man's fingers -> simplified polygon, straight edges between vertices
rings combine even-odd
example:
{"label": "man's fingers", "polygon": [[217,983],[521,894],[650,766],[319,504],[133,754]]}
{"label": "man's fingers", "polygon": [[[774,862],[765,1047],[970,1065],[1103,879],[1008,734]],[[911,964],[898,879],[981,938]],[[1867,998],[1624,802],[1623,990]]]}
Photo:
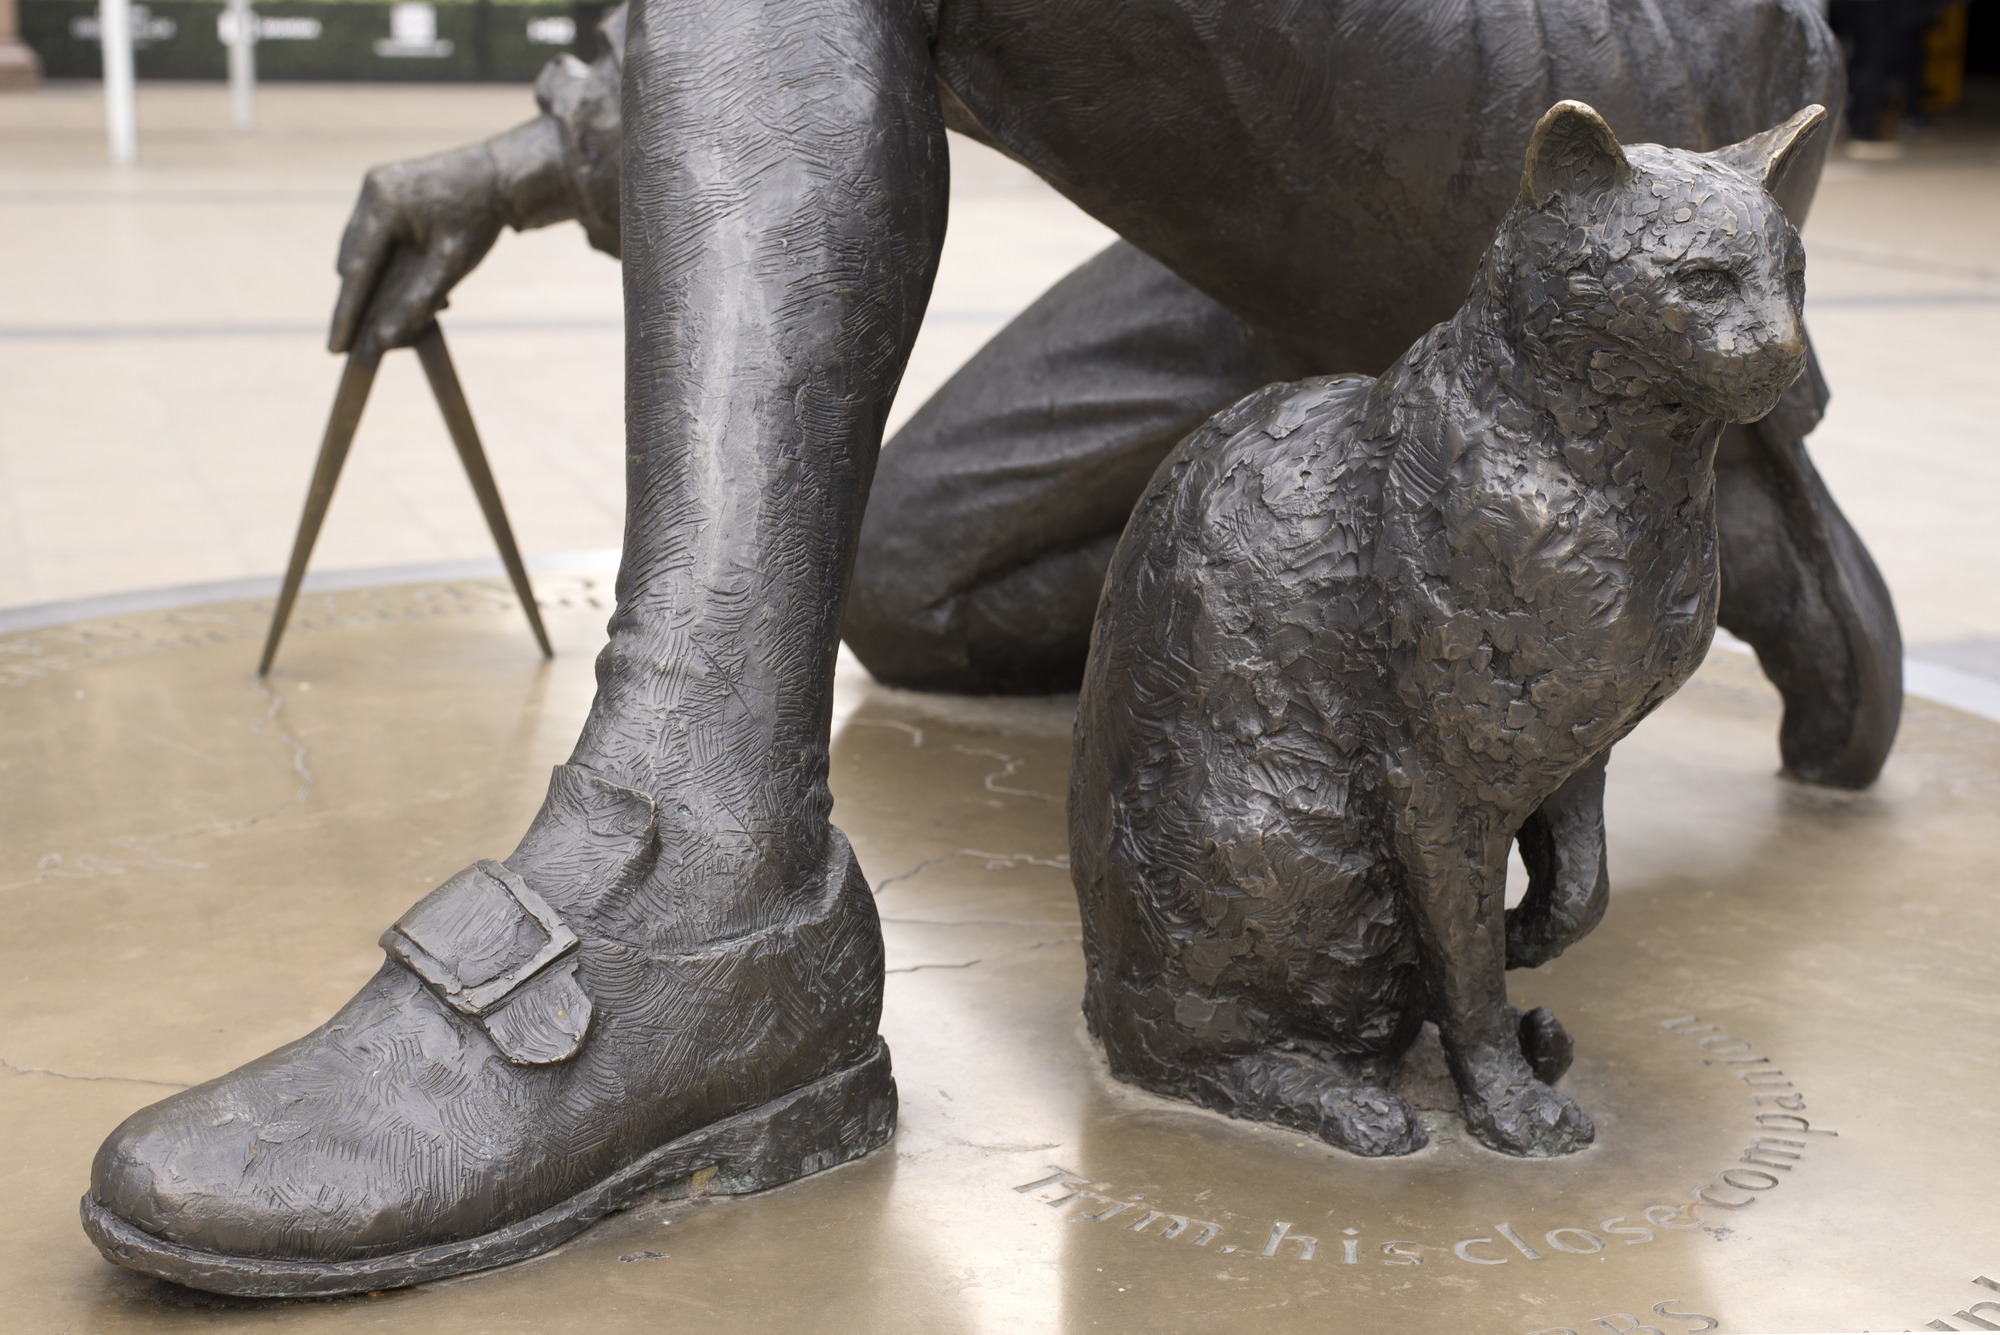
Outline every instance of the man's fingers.
{"label": "man's fingers", "polygon": [[491,247],[502,224],[494,209],[465,207],[458,186],[434,159],[371,170],[341,241],[337,267],[342,279],[329,337],[329,348],[339,354],[366,342],[377,352],[409,344],[445,305],[448,292]]}
{"label": "man's fingers", "polygon": [[343,235],[336,266],[343,282],[335,306],[328,348],[336,354],[349,351],[357,327],[377,287],[379,279],[396,246],[393,225],[376,204],[372,187],[366,187]]}
{"label": "man's fingers", "polygon": [[450,289],[471,265],[462,245],[446,243],[422,253],[399,247],[387,266],[368,313],[367,329],[370,338],[381,350],[409,345],[446,305]]}

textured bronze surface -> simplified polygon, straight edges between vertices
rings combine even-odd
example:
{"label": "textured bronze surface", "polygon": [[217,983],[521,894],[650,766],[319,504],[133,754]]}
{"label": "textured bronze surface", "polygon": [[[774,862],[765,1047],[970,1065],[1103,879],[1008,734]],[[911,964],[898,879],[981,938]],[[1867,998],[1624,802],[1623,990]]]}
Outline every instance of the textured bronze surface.
{"label": "textured bronze surface", "polygon": [[[1437,1024],[1471,1133],[1497,1151],[1536,1158],[1573,1152],[1594,1138],[1588,1114],[1553,1086],[1572,1047],[1554,1015],[1510,1008],[1504,970],[1543,964],[1589,933],[1605,911],[1603,767],[1611,747],[1695,672],[1715,631],[1718,582],[1714,456],[1724,423],[1762,419],[1805,367],[1803,248],[1773,195],[1825,121],[1819,105],[1713,155],[1619,142],[1593,108],[1564,101],[1543,115],[1526,154],[1520,191],[1456,316],[1432,329],[1380,377],[1322,377],[1257,390],[1172,450],[1129,522],[1107,577],[1082,694],[1068,808],[1090,974],[1084,1008],[1119,1077],[1231,1114],[1293,1126],[1360,1155],[1409,1154],[1425,1142],[1410,1105],[1389,1087],[1424,1022]],[[1534,882],[1525,904],[1503,915],[1506,859],[1517,838]]]}
{"label": "textured bronze surface", "polygon": [[1869,794],[1839,795],[1778,780],[1768,749],[1780,702],[1746,657],[1722,652],[1617,750],[1607,790],[1614,899],[1588,947],[1514,980],[1521,1005],[1549,1005],[1578,1038],[1569,1087],[1596,1118],[1600,1143],[1560,1161],[1507,1161],[1468,1141],[1451,1114],[1425,1115],[1431,1146],[1403,1160],[1359,1161],[1297,1134],[1228,1120],[1111,1082],[1077,1012],[1084,974],[1061,808],[1070,716],[1061,702],[955,702],[888,691],[844,675],[835,691],[835,810],[878,894],[889,954],[883,1031],[895,1053],[902,1122],[884,1153],[754,1199],[647,1201],[544,1258],[476,1281],[284,1307],[207,1298],[107,1266],[73,1223],[82,1167],[106,1127],[141,1105],[267,1050],[320,1021],[379,967],[375,936],[415,899],[521,828],[588,705],[608,586],[543,580],[544,612],[562,656],[547,665],[521,653],[518,609],[499,582],[303,597],[283,670],[260,685],[247,670],[270,604],[236,604],[0,638],[0,1137],[0,1306],[10,1330],[639,1331],[691,1328],[922,1332],[1121,1330],[1619,1331],[1641,1323],[1678,1335],[1715,1320],[1721,1332],[1975,1328],[2000,1267],[1991,1211],[2000,1194],[2000,960],[1992,868],[2000,858],[2000,727],[1913,701],[1898,755]]}
{"label": "textured bronze surface", "polygon": [[[619,241],[625,297],[627,520],[617,598],[593,707],[529,834],[507,861],[584,937],[579,966],[596,1025],[566,1066],[516,1066],[393,963],[331,1023],[268,1057],[128,1120],[99,1150],[84,1214],[111,1256],[140,1265],[136,1244],[90,1223],[108,1214],[157,1244],[161,1274],[247,1276],[244,1291],[308,1292],[276,1277],[485,1238],[593,1195],[663,1144],[801,1089],[860,1058],[857,1035],[873,1030],[880,946],[875,927],[828,894],[840,844],[826,781],[833,666],[884,424],[930,297],[946,221],[949,123],[1009,150],[1126,239],[1323,371],[1382,366],[1452,304],[1517,186],[1515,155],[1556,81],[1667,142],[1735,141],[1838,84],[1836,50],[1805,0],[1676,5],[1677,30],[1640,4],[1623,16],[1564,0],[1528,14],[1500,6],[1470,24],[1391,3],[1338,7],[1143,0],[1115,5],[648,0],[632,8],[620,63]],[[361,352],[418,332],[501,228],[551,221],[582,182],[553,112],[511,136],[434,161],[372,172],[342,245],[333,347]],[[887,1133],[885,1118],[781,1157],[806,1172]],[[1829,662],[1849,663],[1858,621],[1837,616],[1806,625]],[[1832,695],[1839,737],[1864,717],[1879,760],[1892,713]],[[1807,156],[1779,189],[1801,213],[1821,161]],[[1560,1064],[1560,1033],[1537,1019],[1545,1070]],[[538,1022],[523,1052],[560,1046]],[[756,1019],[724,1020],[740,989]],[[760,944],[775,933],[789,944],[775,965]],[[726,982],[703,973],[711,944]]]}
{"label": "textured bronze surface", "polygon": [[[1022,159],[1124,238],[1059,282],[969,361],[889,443],[863,520],[844,637],[879,678],[922,689],[1009,693],[1076,688],[1109,551],[1153,469],[1177,439],[1252,389],[1312,373],[1380,373],[1411,339],[1450,313],[1514,191],[1513,167],[1535,116],[1558,97],[1589,100],[1624,138],[1706,150],[1751,133],[1809,102],[1839,102],[1839,56],[1821,18],[1805,0],[1476,5],[1464,16],[1368,1],[1327,8],[1177,0],[1080,6],[925,3],[945,123]],[[1779,747],[1794,774],[1832,786],[1866,787],[1889,752],[1900,702],[1900,635],[1888,589],[1803,448],[1829,396],[1816,368],[1764,421],[1726,430],[1718,463],[1725,579],[1720,622],[1752,644],[1788,702]],[[597,248],[618,254],[626,6],[608,15],[596,61],[553,60],[535,87],[543,115],[479,145],[371,170],[343,241],[332,347],[408,341],[500,232],[576,218]],[[1823,143],[1783,196],[1797,222],[1813,196]],[[722,24],[760,22],[746,5]]]}

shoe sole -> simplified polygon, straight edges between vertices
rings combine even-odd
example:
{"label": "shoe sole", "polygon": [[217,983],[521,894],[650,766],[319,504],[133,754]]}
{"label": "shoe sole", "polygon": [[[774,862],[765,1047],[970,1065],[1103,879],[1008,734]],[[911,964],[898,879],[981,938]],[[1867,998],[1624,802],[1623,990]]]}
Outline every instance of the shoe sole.
{"label": "shoe sole", "polygon": [[759,1107],[729,1117],[677,1139],[564,1202],[511,1225],[471,1239],[428,1246],[386,1256],[342,1262],[315,1262],[233,1255],[184,1247],[136,1228],[86,1194],[81,1203],[82,1226],[107,1259],[134,1270],[205,1291],[243,1297],[324,1297],[405,1287],[518,1262],[545,1253],[605,1217],[656,1193],[672,1197],[759,1192],[866,1155],[886,1142],[895,1129],[897,1099],[887,1046],[878,1036],[871,1051],[855,1063]]}

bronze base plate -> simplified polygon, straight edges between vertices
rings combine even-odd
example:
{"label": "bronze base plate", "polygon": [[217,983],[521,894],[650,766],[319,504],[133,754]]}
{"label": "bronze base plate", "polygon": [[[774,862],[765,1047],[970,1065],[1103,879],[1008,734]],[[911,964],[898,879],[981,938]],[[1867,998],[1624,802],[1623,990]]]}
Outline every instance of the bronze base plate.
{"label": "bronze base plate", "polygon": [[1516,1162],[1472,1144],[1452,1114],[1430,1114],[1431,1147],[1405,1160],[1362,1162],[1297,1135],[1230,1121],[1135,1092],[1108,1079],[1079,1022],[1081,966],[1063,823],[1069,701],[965,701],[885,690],[844,669],[831,764],[837,811],[880,895],[891,970],[884,1024],[902,1091],[901,1130],[883,1153],[762,1196],[657,1203],[608,1220],[556,1254],[506,1270],[410,1292],[296,1305],[224,1301],[136,1277],[102,1262],[77,1227],[75,1207],[98,1141],[133,1108],[245,1061],[317,1025],[377,967],[380,928],[447,874],[510,849],[578,729],[610,600],[609,579],[542,580],[543,611],[560,657],[540,661],[503,586],[478,582],[308,596],[270,680],[251,673],[270,604],[239,602],[0,637],[0,1298],[8,1329],[111,1331],[281,1325],[286,1329],[986,1331],[1749,1332],[2000,1329],[2000,727],[1913,700],[1894,761],[1871,793],[1832,794],[1774,776],[1777,699],[1748,658],[1722,652],[1614,757],[1609,795],[1614,904],[1600,929],[1558,962],[1511,978],[1516,1003],[1550,1005],[1577,1040],[1566,1085],[1596,1120],[1598,1144],[1564,1161]]}

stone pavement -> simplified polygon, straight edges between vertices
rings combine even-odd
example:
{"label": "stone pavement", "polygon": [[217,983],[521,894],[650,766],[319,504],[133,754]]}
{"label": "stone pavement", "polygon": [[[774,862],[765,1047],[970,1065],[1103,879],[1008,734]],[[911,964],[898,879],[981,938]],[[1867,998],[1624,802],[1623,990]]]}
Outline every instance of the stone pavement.
{"label": "stone pavement", "polygon": [[[231,133],[221,86],[141,85],[142,165],[123,174],[105,166],[98,89],[74,84],[0,98],[0,609],[170,585],[262,578],[281,570],[339,367],[322,349],[339,232],[365,166],[466,142],[531,114],[527,89],[274,85],[261,90],[261,129],[248,137]],[[1991,407],[2000,381],[2000,130],[1960,130],[1892,162],[1832,163],[1808,228],[1811,324],[1836,398],[1812,452],[1890,580],[1913,655],[2000,679],[2000,528],[1989,515],[2000,488],[2000,456]],[[460,292],[444,322],[524,549],[550,565],[604,564],[619,541],[622,498],[618,267],[590,250],[574,227],[506,237]],[[898,407],[899,420],[1005,321],[1110,235],[1014,163],[955,138],[951,226],[934,302]],[[411,355],[386,363],[315,559],[315,569],[424,566],[490,558],[491,546]]]}

